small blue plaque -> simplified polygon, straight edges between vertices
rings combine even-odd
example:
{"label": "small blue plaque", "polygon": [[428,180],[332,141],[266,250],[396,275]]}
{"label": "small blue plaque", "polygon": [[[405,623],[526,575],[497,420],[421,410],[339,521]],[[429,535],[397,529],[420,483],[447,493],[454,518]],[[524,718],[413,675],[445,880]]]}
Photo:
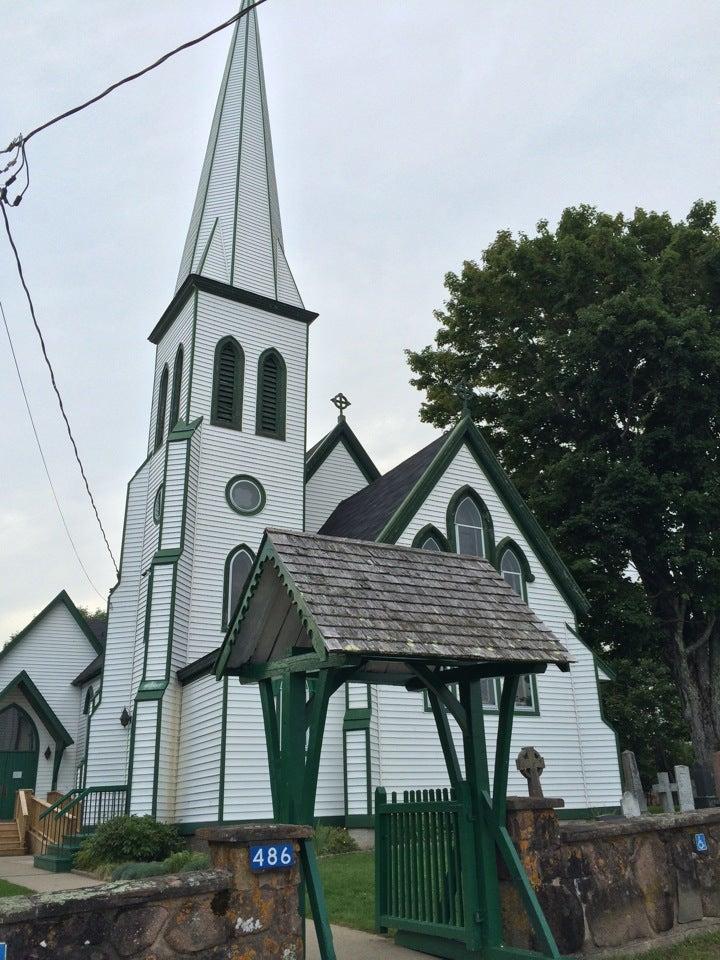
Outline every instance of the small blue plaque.
{"label": "small blue plaque", "polygon": [[[250,864],[252,872],[261,872],[271,870],[288,869],[295,864],[296,860],[293,842],[283,842],[274,844],[254,845],[249,846],[250,858]],[[3,960],[1,954],[0,960]]]}
{"label": "small blue plaque", "polygon": [[[708,852],[708,843],[706,837],[704,833],[697,833],[694,838],[696,851],[701,853]],[[0,960],[2,960],[1,954],[0,956]]]}
{"label": "small blue plaque", "polygon": [[7,947],[6,943],[0,943],[0,960],[7,960]]}

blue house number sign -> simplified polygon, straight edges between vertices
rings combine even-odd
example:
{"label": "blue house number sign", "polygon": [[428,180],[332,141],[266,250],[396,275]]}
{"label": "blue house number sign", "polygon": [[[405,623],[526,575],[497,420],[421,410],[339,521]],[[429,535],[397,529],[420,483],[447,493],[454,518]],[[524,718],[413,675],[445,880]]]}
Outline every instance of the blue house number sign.
{"label": "blue house number sign", "polygon": [[[279,844],[250,845],[250,864],[252,872],[261,872],[270,870],[289,869],[296,861],[293,843],[277,843]],[[3,960],[2,954],[0,954],[0,960]]]}
{"label": "blue house number sign", "polygon": [[6,943],[0,943],[0,960],[7,960],[7,948]]}
{"label": "blue house number sign", "polygon": [[[695,847],[697,852],[703,853],[708,851],[708,843],[706,837],[704,833],[699,833],[695,835]],[[1,955],[0,956],[0,960],[2,960]]]}

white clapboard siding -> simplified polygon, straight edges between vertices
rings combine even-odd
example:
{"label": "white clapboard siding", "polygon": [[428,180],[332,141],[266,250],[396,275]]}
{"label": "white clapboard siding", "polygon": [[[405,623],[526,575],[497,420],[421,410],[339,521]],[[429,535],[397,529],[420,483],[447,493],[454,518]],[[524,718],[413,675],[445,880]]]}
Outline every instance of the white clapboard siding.
{"label": "white clapboard siding", "polygon": [[[152,808],[154,781],[154,764],[156,745],[156,735],[159,701],[143,701],[135,705],[134,755],[133,759],[130,806],[130,814],[146,815]],[[88,779],[88,786],[94,785]]]}
{"label": "white clapboard siding", "polygon": [[[485,502],[493,518],[496,542],[510,535],[524,551],[535,579],[528,586],[528,604],[570,650],[575,661],[570,676],[552,668],[537,678],[540,716],[516,715],[511,750],[512,759],[524,745],[533,745],[544,755],[547,764],[543,779],[545,795],[563,797],[568,807],[616,806],[621,792],[614,732],[601,720],[592,654],[569,634],[564,624],[575,622],[571,610],[534,553],[469,450],[463,446],[397,541],[408,546],[421,528],[430,522],[445,533],[447,505],[455,492],[466,484],[472,486]],[[421,695],[410,695],[402,689],[384,688],[379,695],[381,764],[384,787],[391,790],[431,787],[448,782],[431,712],[424,713]],[[485,715],[491,766],[498,721],[495,715]],[[526,793],[526,784],[511,764],[509,786],[510,793]],[[418,755],[423,757],[422,766],[416,763]],[[408,698],[416,702],[408,708]],[[457,743],[460,735],[455,727]]]}
{"label": "white clapboard siding", "polygon": [[222,684],[210,675],[199,679],[183,688],[180,727],[180,738],[181,748],[178,759],[175,819],[179,822],[217,822],[219,818],[220,756],[222,729]]}
{"label": "white clapboard siding", "polygon": [[168,429],[173,389],[173,376],[176,353],[179,345],[183,346],[183,362],[179,412],[179,418],[185,421],[190,377],[194,304],[194,298],[190,297],[167,330],[156,348],[155,366],[150,423],[148,437],[148,455],[154,450],[160,382],[164,366],[168,365],[168,385],[163,436],[167,440]]}
{"label": "white clapboard siding", "polygon": [[164,679],[166,671],[170,625],[170,615],[175,567],[171,563],[155,566],[152,573],[151,608],[150,624],[147,633],[147,645],[145,675],[145,679]]}
{"label": "white clapboard siding", "polygon": [[315,811],[316,817],[338,817],[344,814],[343,742],[343,722],[345,711],[345,695],[343,687],[333,695],[329,703],[319,769]]}
{"label": "white clapboard siding", "polygon": [[345,748],[347,812],[348,815],[366,815],[368,811],[368,791],[367,766],[368,762],[367,745],[367,732],[363,730],[347,730],[345,734]]}
{"label": "white clapboard siding", "polygon": [[[2,689],[22,671],[26,672],[75,742],[64,750],[58,777],[58,788],[64,792],[74,787],[74,773],[77,762],[82,758],[78,753],[80,690],[72,685],[72,680],[98,655],[65,605],[59,602],[50,609],[12,649],[8,650],[0,661],[0,689]],[[0,709],[11,702],[17,702],[33,715],[40,739],[37,790],[39,796],[44,796],[51,786],[55,747],[54,742],[23,696],[19,694],[0,701]],[[43,753],[49,744],[53,754],[49,762],[44,758]]]}
{"label": "white clapboard siding", "polygon": [[[241,686],[237,680],[229,677],[228,682],[223,820],[228,821],[272,818],[272,805],[264,728],[258,688],[254,685]],[[221,696],[223,684],[211,680]]]}
{"label": "white clapboard siding", "polygon": [[348,451],[344,442],[339,442],[309,480],[306,485],[305,529],[310,533],[319,530],[340,502],[367,486],[367,480]]}
{"label": "white clapboard siding", "polygon": [[162,538],[160,546],[162,550],[179,549],[183,522],[185,482],[188,453],[188,440],[169,442],[168,447],[164,486],[162,534]]}
{"label": "white clapboard siding", "polygon": [[148,502],[151,510],[155,489],[149,486],[152,469],[161,458],[157,454],[133,476],[128,486],[119,582],[108,601],[108,623],[100,703],[91,720],[89,739],[87,777],[87,786],[122,784],[126,783],[130,727],[123,728],[118,720],[124,707],[132,712],[133,688],[139,681],[136,670],[142,671],[142,659],[139,655],[137,640],[138,624],[144,622],[144,594],[147,588],[147,577],[143,575],[143,548],[147,526]]}
{"label": "white clapboard siding", "polygon": [[176,679],[172,677],[162,699],[160,739],[160,749],[158,753],[158,766],[157,775],[158,781],[156,815],[162,821],[170,822],[175,821],[177,777],[179,757],[180,712],[182,696],[182,689]]}

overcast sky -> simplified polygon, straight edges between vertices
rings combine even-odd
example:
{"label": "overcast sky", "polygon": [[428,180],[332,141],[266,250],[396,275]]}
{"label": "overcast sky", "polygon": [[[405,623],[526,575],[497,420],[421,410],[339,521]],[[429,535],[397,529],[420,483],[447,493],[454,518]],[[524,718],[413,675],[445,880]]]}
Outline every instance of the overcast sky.
{"label": "overcast sky", "polygon": [[[309,443],[331,427],[335,412],[327,400],[340,389],[351,398],[350,422],[382,470],[394,464],[434,436],[418,419],[420,396],[410,385],[403,350],[428,344],[436,327],[432,311],[444,302],[443,275],[480,255],[499,228],[530,231],[541,217],[554,222],[565,206],[584,202],[630,213],[637,204],[684,217],[695,198],[718,198],[720,114],[718,103],[720,8],[715,0],[682,2],[513,2],[502,0],[268,0],[259,14],[286,251],[306,306],[321,314],[310,331]],[[145,456],[153,357],[146,337],[171,298],[228,45],[229,30],[30,142],[32,188],[11,219],[49,349],[113,548],[119,556],[126,482]],[[1,145],[236,12],[235,0],[37,0],[2,4]],[[79,568],[60,524],[30,431],[4,333],[0,328],[0,644],[64,587],[78,604],[101,605]],[[54,478],[80,553],[103,596],[116,579],[89,508],[48,381],[4,236],[0,236],[0,290]]]}

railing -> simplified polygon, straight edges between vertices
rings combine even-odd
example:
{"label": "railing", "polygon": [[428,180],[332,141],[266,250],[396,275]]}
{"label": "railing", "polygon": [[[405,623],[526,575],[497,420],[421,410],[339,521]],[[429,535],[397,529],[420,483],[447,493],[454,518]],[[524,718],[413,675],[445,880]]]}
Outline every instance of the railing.
{"label": "railing", "polygon": [[73,789],[45,809],[38,818],[38,826],[42,837],[41,853],[45,853],[49,847],[54,845],[61,846],[65,841],[82,833],[91,831],[101,824],[125,812],[127,787],[123,785]]}
{"label": "railing", "polygon": [[19,841],[24,848],[26,844],[30,820],[29,798],[32,798],[32,790],[21,789],[16,792],[14,811],[14,818],[18,829]]}
{"label": "railing", "polygon": [[377,788],[375,809],[376,825],[376,927],[383,932],[391,929],[461,941],[471,948],[477,943],[478,919],[468,907],[467,889],[474,883],[475,855],[471,825],[469,798],[466,783],[460,783],[456,792],[448,789],[405,791],[400,800],[395,792],[388,801],[384,788]]}

